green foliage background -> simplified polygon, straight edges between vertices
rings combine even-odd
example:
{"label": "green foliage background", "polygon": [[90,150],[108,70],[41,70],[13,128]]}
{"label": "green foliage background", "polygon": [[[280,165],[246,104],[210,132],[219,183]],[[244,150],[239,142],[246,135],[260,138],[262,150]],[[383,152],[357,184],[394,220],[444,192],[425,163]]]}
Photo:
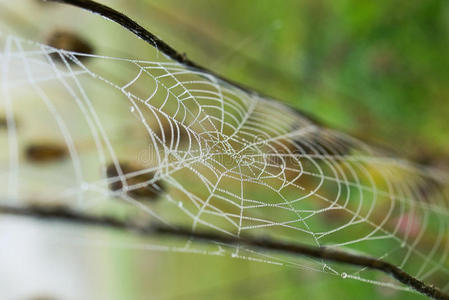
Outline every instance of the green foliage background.
{"label": "green foliage background", "polygon": [[[102,2],[118,9],[130,16],[195,61],[231,79],[242,83],[299,109],[326,125],[350,133],[370,143],[390,149],[404,157],[446,169],[449,153],[449,2],[442,0],[385,0],[371,1],[349,0],[286,0],[282,1],[202,0],[111,0]],[[228,258],[189,254],[135,250],[117,247],[101,251],[95,264],[103,266],[103,271],[97,275],[103,279],[103,286],[98,287],[107,299],[212,299],[424,299],[421,296],[316,272]],[[102,43],[118,56],[144,58],[148,48],[128,33],[112,26],[106,28],[92,26],[73,17],[63,21],[75,23],[75,27],[94,43]],[[115,234],[106,236],[110,239],[129,245],[143,242],[136,238]],[[42,17],[41,27],[62,23],[56,18]],[[45,34],[35,33],[30,29],[28,38],[44,38]],[[15,17],[14,22],[19,23],[25,21]]]}

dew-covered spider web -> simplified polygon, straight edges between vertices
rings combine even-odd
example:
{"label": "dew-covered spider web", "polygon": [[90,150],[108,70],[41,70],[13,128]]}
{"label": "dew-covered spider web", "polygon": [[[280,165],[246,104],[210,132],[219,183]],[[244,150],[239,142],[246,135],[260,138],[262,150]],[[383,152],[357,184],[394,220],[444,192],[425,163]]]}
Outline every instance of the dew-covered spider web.
{"label": "dew-covered spider web", "polygon": [[[2,34],[0,56],[0,111],[5,120],[0,136],[2,148],[0,154],[0,198],[3,203],[19,205],[28,203],[63,204],[81,212],[156,221],[172,226],[181,226],[233,236],[269,237],[276,240],[330,247],[391,262],[408,273],[447,292],[449,288],[449,199],[447,174],[421,167],[395,157],[342,133],[324,128],[279,102],[246,92],[213,76],[170,60],[156,50],[152,60],[137,60],[73,53]],[[408,289],[388,277],[380,277],[370,270],[312,259],[252,250],[246,247],[219,244],[199,245],[193,240],[170,248],[162,241],[153,247],[170,251],[187,251],[230,256],[318,271],[402,289]],[[58,152],[45,146],[63,147]]]}

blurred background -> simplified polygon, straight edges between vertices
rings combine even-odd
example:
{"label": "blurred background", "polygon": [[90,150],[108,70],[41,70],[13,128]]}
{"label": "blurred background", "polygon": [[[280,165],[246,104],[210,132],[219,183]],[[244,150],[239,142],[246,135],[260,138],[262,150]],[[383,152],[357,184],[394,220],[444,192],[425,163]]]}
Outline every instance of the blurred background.
{"label": "blurred background", "polygon": [[[351,134],[367,142],[387,148],[405,158],[444,169],[449,165],[449,2],[442,0],[339,1],[323,0],[250,1],[112,0],[102,2],[123,12],[201,65],[303,111],[325,125]],[[422,296],[311,271],[218,256],[166,251],[148,247],[146,241],[123,234],[52,227],[29,221],[2,219],[0,238],[0,293],[2,299],[272,299],[423,299]],[[117,26],[75,8],[29,0],[8,1],[0,0],[0,30],[44,43],[55,29],[69,29],[80,35],[102,54],[120,57],[145,59],[149,46]],[[10,226],[23,228],[20,234],[9,235]],[[68,237],[60,238],[63,230],[71,231]]]}

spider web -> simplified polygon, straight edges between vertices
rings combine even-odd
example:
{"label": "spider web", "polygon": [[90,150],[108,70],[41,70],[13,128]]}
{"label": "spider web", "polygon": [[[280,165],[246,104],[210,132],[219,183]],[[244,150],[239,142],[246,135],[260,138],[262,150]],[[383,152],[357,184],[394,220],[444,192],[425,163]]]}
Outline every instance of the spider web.
{"label": "spider web", "polygon": [[[246,92],[211,75],[173,62],[154,49],[154,58],[148,61],[80,54],[56,49],[8,35],[0,38],[1,93],[0,110],[6,117],[7,129],[0,134],[4,148],[0,153],[1,201],[14,204],[34,202],[63,203],[83,212],[107,214],[155,220],[171,226],[189,226],[192,231],[205,229],[227,235],[268,236],[280,240],[341,249],[348,252],[375,257],[392,263],[415,277],[448,291],[449,221],[447,175],[437,170],[427,169],[399,159],[347,135],[321,127],[295,111],[275,101]],[[318,260],[263,253],[240,246],[213,244],[204,247],[191,241],[177,247],[157,243],[148,249],[167,251],[186,251],[216,255],[225,255],[300,268],[305,268],[401,289],[408,289],[367,269],[339,265]],[[35,164],[27,160],[23,153],[28,144],[34,141],[58,142],[67,149],[68,158],[55,162]],[[160,195],[157,200],[143,201],[132,193],[147,186]],[[128,172],[123,168],[123,161],[141,164],[141,169]],[[133,178],[150,174],[147,180],[131,184]],[[110,165],[116,170],[117,176],[107,176]],[[113,183],[120,183],[120,189],[109,189]]]}

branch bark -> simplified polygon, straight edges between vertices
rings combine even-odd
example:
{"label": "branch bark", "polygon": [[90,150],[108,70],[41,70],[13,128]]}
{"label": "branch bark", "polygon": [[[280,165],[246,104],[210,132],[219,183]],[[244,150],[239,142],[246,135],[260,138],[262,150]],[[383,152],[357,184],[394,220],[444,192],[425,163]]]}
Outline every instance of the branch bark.
{"label": "branch bark", "polygon": [[85,225],[97,226],[139,234],[145,236],[164,236],[193,239],[206,242],[217,242],[229,245],[243,245],[265,251],[276,251],[292,255],[303,256],[350,265],[363,267],[383,272],[394,278],[405,285],[433,299],[438,299],[449,300],[449,295],[441,291],[437,288],[422,281],[405,272],[399,268],[392,264],[375,258],[347,253],[343,251],[321,247],[312,246],[298,243],[290,243],[264,238],[240,237],[236,237],[205,231],[197,231],[193,232],[189,229],[180,227],[172,227],[158,223],[154,223],[143,225],[106,216],[96,216],[84,214],[71,210],[65,207],[33,206],[21,207],[0,205],[0,214],[30,217],[45,220],[51,220],[67,222],[80,225]]}

